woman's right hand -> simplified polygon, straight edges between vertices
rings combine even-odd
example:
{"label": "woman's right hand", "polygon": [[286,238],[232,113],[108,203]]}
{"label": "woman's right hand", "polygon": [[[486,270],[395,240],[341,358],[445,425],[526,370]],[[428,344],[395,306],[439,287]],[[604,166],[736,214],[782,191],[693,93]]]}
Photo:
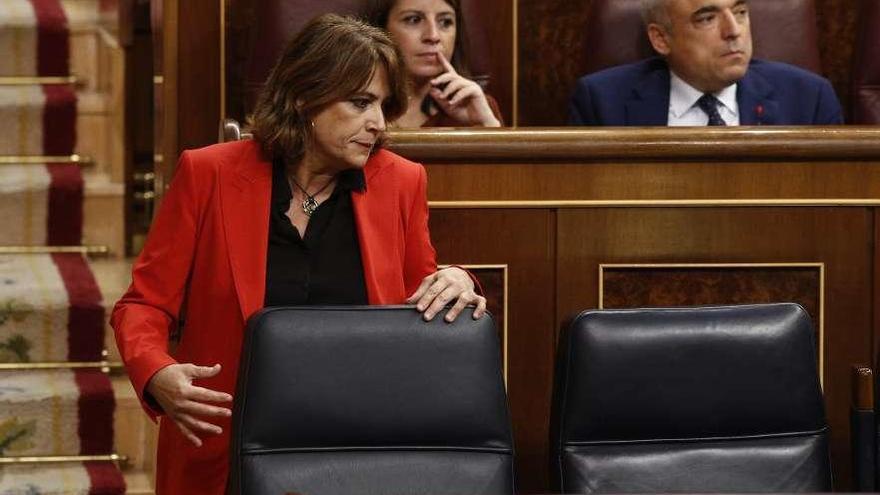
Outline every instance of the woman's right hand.
{"label": "woman's right hand", "polygon": [[445,71],[430,81],[432,87],[430,95],[441,110],[461,125],[468,126],[501,127],[501,123],[494,115],[483,90],[477,83],[458,74],[450,62],[442,53],[438,52],[436,56],[438,61]]}
{"label": "woman's right hand", "polygon": [[220,364],[209,367],[185,363],[169,365],[155,373],[146,386],[146,390],[156,401],[165,413],[176,425],[186,438],[198,447],[203,445],[199,435],[211,434],[216,435],[222,433],[222,428],[215,424],[197,418],[200,417],[230,417],[232,411],[228,408],[215,406],[206,403],[231,403],[232,395],[193,385],[192,380],[216,376],[221,370]]}

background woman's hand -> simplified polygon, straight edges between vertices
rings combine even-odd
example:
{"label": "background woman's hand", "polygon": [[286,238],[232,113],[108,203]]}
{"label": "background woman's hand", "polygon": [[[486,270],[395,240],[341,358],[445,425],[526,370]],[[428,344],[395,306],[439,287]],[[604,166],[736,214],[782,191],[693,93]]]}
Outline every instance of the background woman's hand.
{"label": "background woman's hand", "polygon": [[146,386],[146,390],[156,401],[168,417],[193,444],[200,447],[202,443],[199,435],[211,434],[216,435],[222,433],[222,428],[215,424],[199,419],[199,417],[230,417],[232,411],[228,408],[215,406],[206,403],[228,403],[232,401],[232,395],[193,385],[192,381],[196,379],[214,377],[222,370],[219,364],[209,367],[186,363],[169,365],[155,373]]}
{"label": "background woman's hand", "polygon": [[500,122],[494,115],[483,90],[477,83],[458,74],[443,54],[438,52],[437,58],[446,71],[430,81],[432,88],[429,93],[442,111],[464,126],[500,127]]}
{"label": "background woman's hand", "polygon": [[452,322],[467,305],[472,304],[476,306],[473,315],[473,319],[479,319],[484,314],[486,307],[486,298],[474,292],[474,283],[467,272],[458,267],[448,267],[424,278],[418,289],[407,300],[407,304],[416,304],[417,309],[422,312],[425,320],[429,321],[451,301],[456,300],[454,306],[450,308],[445,317],[446,322]]}

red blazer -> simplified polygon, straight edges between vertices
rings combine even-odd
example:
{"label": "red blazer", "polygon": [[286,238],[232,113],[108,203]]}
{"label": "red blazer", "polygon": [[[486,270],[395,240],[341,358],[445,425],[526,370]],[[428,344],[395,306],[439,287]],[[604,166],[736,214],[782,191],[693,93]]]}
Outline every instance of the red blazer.
{"label": "red blazer", "polygon": [[[217,377],[198,381],[198,385],[234,394],[245,321],[263,306],[266,278],[268,227],[271,190],[271,163],[262,159],[256,142],[244,140],[184,152],[170,188],[155,219],[143,251],[134,264],[131,287],[115,306],[110,320],[128,373],[147,413],[154,419],[162,413],[143,400],[144,386],[159,369],[177,362],[210,366],[219,362],[223,368]],[[424,277],[436,271],[435,252],[429,239],[425,168],[387,151],[379,150],[365,165],[366,190],[351,193],[369,304],[400,304],[416,289]],[[201,448],[194,447],[169,420],[160,422],[156,494],[223,494],[227,478],[230,420],[222,420],[223,435],[206,437]],[[183,304],[186,318],[179,344],[172,354],[168,349],[169,329],[176,328]]]}

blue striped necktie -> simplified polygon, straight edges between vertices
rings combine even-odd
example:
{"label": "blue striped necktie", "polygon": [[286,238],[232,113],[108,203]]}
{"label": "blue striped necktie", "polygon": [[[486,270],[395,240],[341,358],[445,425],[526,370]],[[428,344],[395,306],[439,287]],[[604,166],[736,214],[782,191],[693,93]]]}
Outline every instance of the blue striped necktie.
{"label": "blue striped necktie", "polygon": [[697,104],[703,112],[704,111],[708,116],[708,126],[725,126],[727,125],[720,115],[718,108],[720,101],[713,95],[709,93],[705,93],[698,99]]}

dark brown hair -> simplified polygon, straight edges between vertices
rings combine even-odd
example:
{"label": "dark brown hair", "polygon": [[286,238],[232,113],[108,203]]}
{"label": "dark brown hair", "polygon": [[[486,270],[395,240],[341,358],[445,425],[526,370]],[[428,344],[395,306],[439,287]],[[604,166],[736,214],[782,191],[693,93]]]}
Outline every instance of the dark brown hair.
{"label": "dark brown hair", "polygon": [[406,75],[396,46],[385,31],[353,18],[330,14],[325,14],[312,19],[285,47],[259,95],[248,124],[267,159],[282,158],[289,163],[300,160],[312,138],[312,118],[328,105],[345,99],[366,87],[378,67],[385,68],[389,89],[389,96],[383,107],[386,121],[396,120],[406,108]]}
{"label": "dark brown hair", "polygon": [[[465,22],[460,0],[443,0],[452,7],[455,13],[456,37],[453,49],[453,55],[450,62],[457,72],[464,77],[471,77],[467,47],[467,40]],[[367,6],[362,15],[366,21],[375,26],[383,29],[387,29],[390,12],[398,0],[367,0]]]}

